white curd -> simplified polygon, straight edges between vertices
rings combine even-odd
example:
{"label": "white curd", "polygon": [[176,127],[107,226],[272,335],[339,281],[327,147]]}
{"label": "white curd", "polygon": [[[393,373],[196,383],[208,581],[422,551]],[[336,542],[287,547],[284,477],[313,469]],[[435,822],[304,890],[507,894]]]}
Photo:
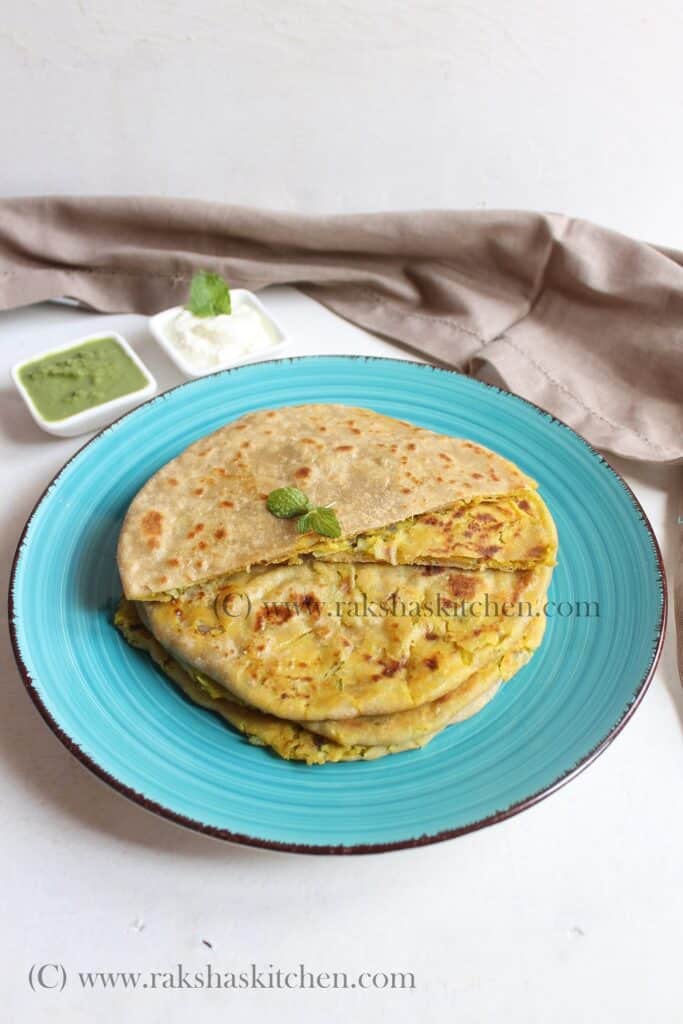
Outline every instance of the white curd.
{"label": "white curd", "polygon": [[282,339],[272,324],[249,299],[231,292],[232,314],[199,318],[186,309],[181,309],[165,324],[165,332],[168,340],[185,361],[196,371],[204,371],[242,360],[251,356],[265,353],[280,345]]}

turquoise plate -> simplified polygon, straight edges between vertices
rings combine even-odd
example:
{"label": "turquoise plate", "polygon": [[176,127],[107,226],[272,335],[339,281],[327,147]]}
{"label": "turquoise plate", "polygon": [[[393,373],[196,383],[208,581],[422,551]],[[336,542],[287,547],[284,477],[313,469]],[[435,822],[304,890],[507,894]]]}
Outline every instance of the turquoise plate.
{"label": "turquoise plate", "polygon": [[[570,428],[524,400],[452,372],[403,361],[332,356],[258,363],[191,382],[146,403],[94,437],[59,473],[31,515],[18,547],[11,585],[10,612],[16,657],[31,697],[54,732],[85,765],[125,795],[171,820],[220,838],[283,850],[334,853],[378,851],[438,841],[492,823],[530,806],[573,776],[601,752],[632,714],[653,673],[662,642],[666,589],[656,540],[640,506],[622,478]],[[554,604],[544,643],[530,663],[474,718],[446,730],[425,748],[372,762],[310,767],[285,761],[250,744],[211,713],[192,704],[142,655],[125,644],[112,625],[112,614],[121,590],[114,559],[118,533],[127,505],[149,476],[194,440],[250,410],[306,402],[338,402],[369,407],[441,432],[472,438],[511,458],[537,480],[558,526],[561,552],[549,595]],[[581,602],[597,602],[591,613]]]}

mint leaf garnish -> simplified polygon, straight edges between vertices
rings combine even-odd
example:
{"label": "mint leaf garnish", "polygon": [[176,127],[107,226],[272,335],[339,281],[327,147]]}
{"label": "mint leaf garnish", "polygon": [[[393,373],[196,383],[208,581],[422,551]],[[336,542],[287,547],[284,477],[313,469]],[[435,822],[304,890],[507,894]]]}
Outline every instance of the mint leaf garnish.
{"label": "mint leaf garnish", "polygon": [[320,507],[316,507],[300,517],[297,522],[297,531],[302,534],[313,531],[323,536],[331,538],[337,538],[341,536],[341,528],[335,513],[331,508]]}
{"label": "mint leaf garnish", "polygon": [[309,532],[315,532],[325,537],[336,538],[341,537],[341,527],[331,505],[312,507],[308,498],[301,490],[295,487],[284,487],[273,490],[267,497],[266,504],[269,511],[279,518],[292,518],[297,517],[297,532],[303,534]]}
{"label": "mint leaf garnish", "polygon": [[189,302],[186,308],[197,317],[202,318],[231,313],[231,301],[229,285],[217,274],[202,271],[193,276],[190,287]]}
{"label": "mint leaf garnish", "polygon": [[271,491],[267,498],[266,504],[269,511],[279,518],[290,518],[301,515],[309,511],[310,505],[308,498],[301,490],[295,487],[284,487]]}

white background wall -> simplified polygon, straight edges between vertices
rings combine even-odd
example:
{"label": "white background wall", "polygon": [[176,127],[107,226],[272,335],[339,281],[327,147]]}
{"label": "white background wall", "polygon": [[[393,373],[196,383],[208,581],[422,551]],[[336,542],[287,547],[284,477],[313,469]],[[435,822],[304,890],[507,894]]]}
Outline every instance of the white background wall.
{"label": "white background wall", "polygon": [[683,247],[681,98],[683,94],[683,7],[678,0],[422,0],[152,0],[5,0],[0,21],[0,101],[3,136],[0,195],[61,192],[175,194],[310,212],[422,207],[509,207],[549,209],[585,216],[641,237]]}

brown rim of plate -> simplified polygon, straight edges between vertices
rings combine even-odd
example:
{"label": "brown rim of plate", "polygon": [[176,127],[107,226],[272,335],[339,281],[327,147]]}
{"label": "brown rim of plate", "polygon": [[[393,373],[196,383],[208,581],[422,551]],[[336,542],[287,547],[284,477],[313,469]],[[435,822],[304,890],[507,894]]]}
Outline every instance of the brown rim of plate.
{"label": "brown rim of plate", "polygon": [[[63,730],[47,709],[23,660],[16,633],[14,600],[15,578],[24,541],[32,520],[46,496],[70,464],[105,432],[146,406],[181,388],[194,385],[197,381],[186,381],[154,396],[101,429],[70,457],[49,482],[36,502],[21,532],[14,556],[9,580],[8,609],[9,628],[14,656],[24,684],[34,704],[44,720],[63,745],[92,773],[119,793],[147,810],[180,826],[223,841],[280,852],[316,855],[348,855],[382,853],[430,845],[474,832],[512,817],[542,801],[580,774],[609,746],[637,710],[651,682],[660,658],[665,637],[668,600],[666,576],[661,551],[653,529],[637,497],[618,471],[579,433],[552,413],[533,402],[508,390],[471,377],[466,379],[502,395],[510,395],[575,435],[596,458],[611,472],[622,487],[650,536],[657,563],[662,596],[662,605],[650,662],[635,691],[633,699],[620,718],[601,741],[571,768],[544,788],[498,812],[464,826],[414,838],[385,843],[366,843],[350,845],[316,845],[266,840],[209,825],[175,812],[122,783],[89,757]],[[261,361],[268,364],[339,358],[369,362],[405,363],[418,368],[461,376],[467,376],[453,369],[432,363],[378,356],[348,355],[310,355]],[[204,376],[202,380],[229,374],[257,364],[244,364]]]}

